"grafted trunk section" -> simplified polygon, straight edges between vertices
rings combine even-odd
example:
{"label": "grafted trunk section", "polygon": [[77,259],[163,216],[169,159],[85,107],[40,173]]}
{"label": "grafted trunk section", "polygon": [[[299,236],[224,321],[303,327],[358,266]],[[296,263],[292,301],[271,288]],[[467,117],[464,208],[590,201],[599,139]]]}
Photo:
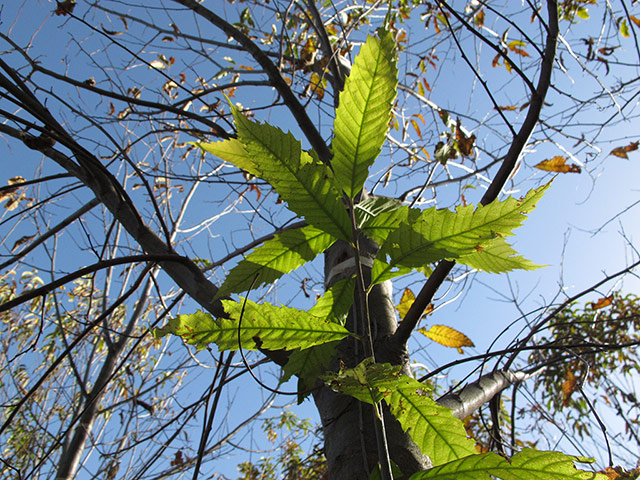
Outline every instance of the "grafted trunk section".
{"label": "grafted trunk section", "polygon": [[[325,451],[331,480],[367,480],[378,462],[378,453],[371,405],[364,404],[351,397],[335,393],[327,387],[323,387],[314,393],[314,399],[322,420],[325,442]],[[405,346],[392,345],[390,341],[397,325],[390,281],[374,286],[369,298],[370,317],[376,360],[403,366],[404,373],[409,373],[408,363],[409,359]],[[429,459],[421,453],[408,434],[404,433],[399,423],[386,410],[385,415],[385,427],[391,460],[401,469],[405,477],[431,466]],[[326,289],[337,281],[351,276],[355,270],[352,247],[345,242],[338,242],[325,252],[325,279],[331,283],[325,283]],[[356,366],[364,357],[364,348],[355,338],[348,338],[341,343],[330,369],[337,371],[341,362],[348,367]],[[374,242],[363,237],[360,241],[363,268],[366,281],[370,278],[370,262],[374,257],[378,248]],[[355,301],[347,321],[347,329],[361,335],[362,318]]]}

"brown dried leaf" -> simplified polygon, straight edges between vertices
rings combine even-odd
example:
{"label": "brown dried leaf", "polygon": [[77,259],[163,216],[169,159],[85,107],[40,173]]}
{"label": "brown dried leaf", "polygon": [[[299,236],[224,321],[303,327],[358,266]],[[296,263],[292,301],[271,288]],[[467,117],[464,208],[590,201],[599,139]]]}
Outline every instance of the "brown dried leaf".
{"label": "brown dried leaf", "polygon": [[563,394],[563,406],[566,407],[569,405],[572,394],[577,390],[578,386],[578,380],[572,370],[568,369],[565,376],[565,380],[562,384],[561,387]]}
{"label": "brown dried leaf", "polygon": [[71,15],[76,5],[76,0],[63,0],[62,2],[58,1],[56,10],[54,11],[54,15],[61,16]]}
{"label": "brown dried leaf", "polygon": [[35,237],[37,235],[33,234],[35,235],[26,235],[18,239],[14,244],[11,249],[11,252],[15,251],[17,248],[26,243]]}
{"label": "brown dried leaf", "polygon": [[617,157],[628,159],[627,153],[633,151],[638,150],[640,143],[639,141],[629,143],[627,146],[618,147],[614,148],[609,154]]}
{"label": "brown dried leaf", "polygon": [[473,155],[473,148],[476,138],[474,134],[468,137],[466,135],[461,128],[461,123],[458,119],[455,132],[458,149],[460,153],[463,157],[469,157]]}

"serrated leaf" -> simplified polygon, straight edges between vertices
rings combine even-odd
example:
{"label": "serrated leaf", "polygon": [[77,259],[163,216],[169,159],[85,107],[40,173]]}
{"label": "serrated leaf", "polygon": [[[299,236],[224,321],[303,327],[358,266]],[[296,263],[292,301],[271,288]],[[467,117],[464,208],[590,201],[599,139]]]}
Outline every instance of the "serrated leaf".
{"label": "serrated leaf", "polygon": [[230,139],[216,142],[199,142],[194,144],[204,151],[212,154],[256,176],[260,175],[256,163],[257,159],[249,154],[242,142],[237,139]]}
{"label": "serrated leaf", "polygon": [[474,441],[468,438],[462,422],[454,417],[449,409],[439,405],[425,393],[425,386],[416,380],[402,375],[393,387],[386,390],[384,399],[393,415],[400,423],[403,429],[408,432],[410,436],[424,454],[428,455],[435,466],[476,453]]}
{"label": "serrated leaf", "polygon": [[301,228],[282,232],[256,249],[231,270],[215,297],[220,298],[232,293],[238,293],[249,289],[257,275],[256,287],[267,283],[271,283],[285,274],[312,260],[319,254],[326,250],[335,240],[331,235],[312,226],[308,226]]}
{"label": "serrated leaf", "polygon": [[503,273],[519,269],[522,270],[534,270],[544,266],[535,264],[518,254],[503,238],[499,237],[487,246],[481,248],[468,255],[458,258],[456,262],[490,273]]}
{"label": "serrated leaf", "polygon": [[[274,306],[267,303],[259,305],[247,299],[241,325],[240,336],[243,350],[255,350],[261,347],[273,350],[281,349],[292,350],[297,348],[304,349],[316,345],[339,340],[349,335],[348,331],[339,324],[318,319],[307,312],[287,307]],[[230,318],[215,319],[210,315],[201,311],[188,315],[180,315],[169,320],[168,325],[154,330],[154,337],[160,338],[170,334],[181,336],[187,344],[195,345],[198,350],[206,348],[209,344],[216,344],[220,351],[238,349],[238,321],[243,305],[234,301],[222,300],[223,305]]]}
{"label": "serrated leaf", "polygon": [[397,75],[394,40],[389,32],[382,30],[379,38],[368,37],[354,63],[349,76],[346,80],[344,89],[341,93],[334,123],[334,138],[332,142],[333,159],[332,164],[336,177],[344,192],[352,198],[361,190],[368,175],[368,169],[379,155],[387,130],[393,101],[396,95]]}
{"label": "serrated leaf", "polygon": [[[402,223],[383,243],[378,254],[379,262],[375,262],[372,271],[372,282],[377,283],[388,276],[388,270],[394,267],[418,268],[445,258],[454,260],[468,255],[492,244],[496,238],[512,235],[512,230],[520,226],[526,217],[527,213],[534,209],[536,203],[542,196],[550,184],[531,191],[522,199],[509,198],[503,201],[494,201],[488,205],[475,208],[471,205],[458,207],[455,212],[433,208],[423,211],[416,220]],[[391,259],[387,265],[383,260],[386,255]]]}
{"label": "serrated leaf", "polygon": [[429,479],[446,480],[489,480],[490,476],[488,469],[502,465],[507,460],[492,452],[487,453],[472,455],[443,464],[426,471],[416,473],[410,477],[410,480],[425,480]]}
{"label": "serrated leaf", "polygon": [[418,329],[418,331],[430,339],[441,345],[448,347],[457,348],[462,353],[461,347],[467,346],[470,347],[475,347],[474,343],[464,334],[452,328],[445,325],[432,325],[429,329],[423,328]]}
{"label": "serrated leaf", "polygon": [[351,224],[340,194],[337,189],[333,172],[323,164],[314,161],[310,154],[301,150],[300,142],[290,134],[270,125],[254,122],[245,117],[232,104],[231,108],[239,138],[211,144],[197,144],[203,149],[267,181],[288,205],[293,212],[306,219],[308,223],[336,237],[347,240],[351,238]]}
{"label": "serrated leaf", "polygon": [[375,364],[368,358],[352,369],[343,370],[337,374],[326,375],[326,384],[335,391],[352,396],[367,403],[373,403],[384,399],[392,413],[422,452],[430,457],[435,466],[462,457],[472,455],[476,452],[474,442],[468,438],[462,422],[454,417],[449,409],[439,405],[428,395],[429,388],[416,380],[400,374],[400,367],[387,364]]}
{"label": "serrated leaf", "polygon": [[382,243],[392,231],[396,229],[401,222],[407,219],[411,209],[395,199],[391,199],[382,197],[373,197],[356,204],[355,209],[356,221],[358,226],[363,233],[378,243]]}
{"label": "serrated leaf", "polygon": [[325,292],[325,293],[309,311],[310,314],[322,319],[330,321],[334,321],[342,319],[349,311],[353,303],[354,297],[355,278],[348,278],[336,282],[330,289]]}
{"label": "serrated leaf", "polygon": [[577,459],[558,452],[537,451],[532,449],[525,449],[512,457],[510,461],[492,452],[473,455],[459,459],[423,472],[419,472],[411,476],[409,480],[425,480],[429,479],[446,480],[477,480],[490,479],[489,475],[502,480],[606,480],[606,476],[592,472],[577,470],[574,463]]}

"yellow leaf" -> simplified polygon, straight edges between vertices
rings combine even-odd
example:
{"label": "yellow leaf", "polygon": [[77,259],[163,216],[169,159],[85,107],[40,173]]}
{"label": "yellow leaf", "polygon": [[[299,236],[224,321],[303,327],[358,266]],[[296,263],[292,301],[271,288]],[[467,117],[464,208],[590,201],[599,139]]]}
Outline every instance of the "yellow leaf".
{"label": "yellow leaf", "polygon": [[461,347],[475,347],[474,343],[464,334],[450,327],[443,325],[433,325],[429,330],[422,328],[418,330],[418,331],[437,343],[448,347],[457,348],[460,353],[462,353]]}
{"label": "yellow leaf", "polygon": [[400,303],[396,307],[397,310],[401,318],[404,318],[413,303],[415,299],[415,295],[409,288],[405,288],[401,298]]}
{"label": "yellow leaf", "polygon": [[581,169],[580,166],[573,164],[566,164],[567,158],[560,156],[556,156],[550,159],[544,160],[536,165],[535,164],[535,168],[546,171],[561,173],[581,173]]}

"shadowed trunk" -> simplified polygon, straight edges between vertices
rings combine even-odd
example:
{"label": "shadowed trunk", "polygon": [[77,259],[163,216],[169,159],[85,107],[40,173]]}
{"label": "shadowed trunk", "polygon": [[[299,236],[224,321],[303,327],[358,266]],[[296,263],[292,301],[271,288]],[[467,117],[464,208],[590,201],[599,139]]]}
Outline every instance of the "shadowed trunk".
{"label": "shadowed trunk", "polygon": [[[313,395],[322,421],[330,480],[367,480],[371,472],[378,462],[378,453],[371,405],[364,404],[351,397],[335,393],[324,386]],[[410,374],[408,366],[409,358],[405,346],[389,346],[389,338],[395,332],[397,324],[390,281],[374,286],[369,298],[369,306],[376,361],[402,365],[405,374]],[[429,459],[421,453],[408,434],[404,433],[399,423],[386,410],[385,415],[385,426],[388,446],[391,459],[402,471],[406,479],[411,473],[431,467]],[[337,281],[351,276],[355,270],[352,247],[341,240],[325,252],[325,287],[328,288]],[[349,337],[341,343],[330,369],[337,371],[341,362],[348,367],[356,366],[364,357],[364,350],[359,341]],[[362,334],[362,323],[357,301],[354,305],[347,321],[347,328],[354,333]],[[360,242],[362,257],[373,259],[377,250],[377,245],[364,237]],[[370,280],[370,268],[363,263],[365,282]]]}

